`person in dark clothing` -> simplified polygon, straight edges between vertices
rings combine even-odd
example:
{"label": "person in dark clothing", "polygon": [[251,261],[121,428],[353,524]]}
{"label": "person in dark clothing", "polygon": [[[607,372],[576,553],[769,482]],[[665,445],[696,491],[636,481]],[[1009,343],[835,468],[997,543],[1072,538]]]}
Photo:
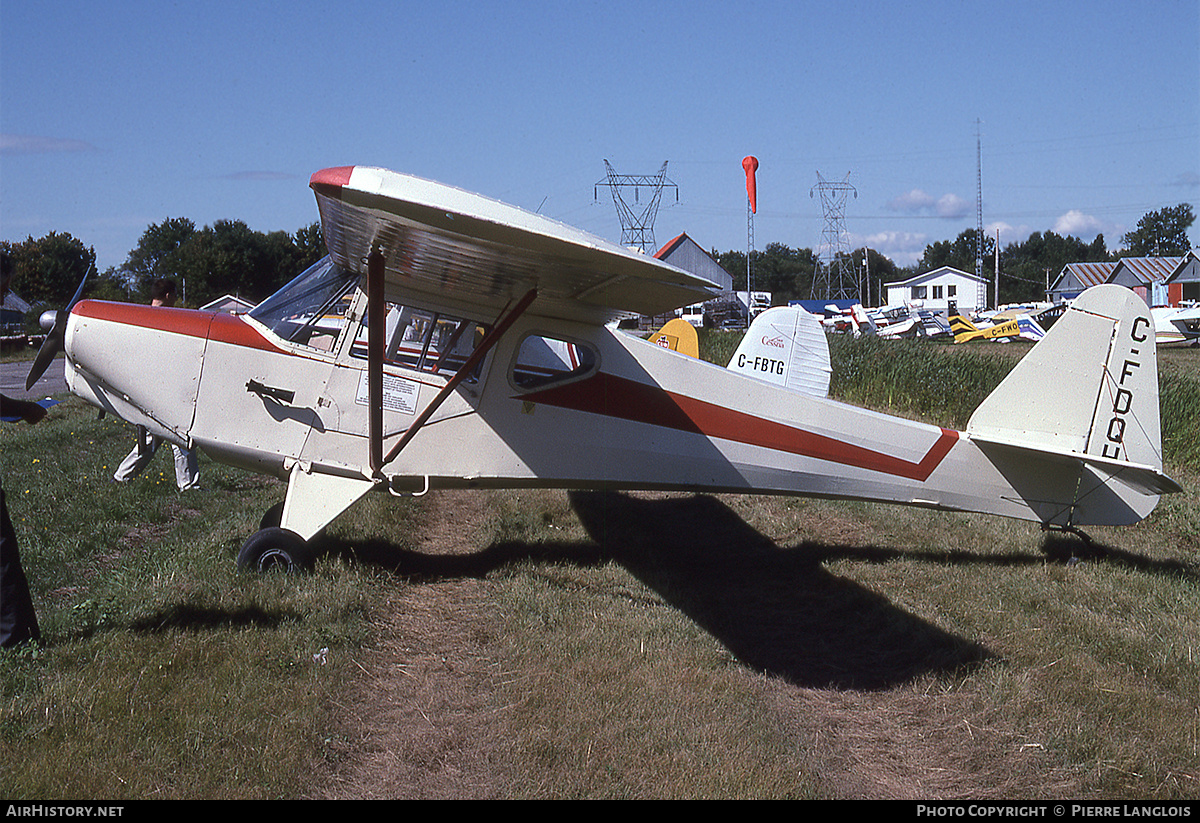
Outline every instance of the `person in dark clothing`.
{"label": "person in dark clothing", "polygon": [[[0,569],[0,646],[5,648],[40,639],[40,632],[26,576],[21,566],[15,532],[8,511],[6,498],[0,474]],[[0,394],[0,417],[18,417],[30,423],[37,423],[47,413],[42,406],[30,401],[11,398]],[[13,270],[11,259],[5,250],[0,255],[0,303],[7,293]]]}

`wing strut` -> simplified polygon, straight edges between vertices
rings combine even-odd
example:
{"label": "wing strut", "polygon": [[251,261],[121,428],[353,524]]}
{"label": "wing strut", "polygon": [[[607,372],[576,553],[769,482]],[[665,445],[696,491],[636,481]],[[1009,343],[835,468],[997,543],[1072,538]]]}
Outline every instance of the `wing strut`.
{"label": "wing strut", "polygon": [[378,475],[383,466],[383,365],[386,330],[386,318],[384,294],[384,279],[385,257],[376,246],[368,256],[367,308],[368,346],[369,460],[373,475]]}
{"label": "wing strut", "polygon": [[385,331],[382,319],[375,321],[375,317],[383,318],[384,314],[371,307],[383,305],[383,255],[374,251],[368,259],[368,353],[368,394],[371,410],[369,433],[371,468],[376,477],[381,477],[383,467],[392,462],[460,383],[469,376],[510,327],[528,308],[537,296],[537,288],[531,288],[506,314],[502,314],[480,343],[433,400],[417,417],[386,456],[382,457],[383,435],[382,413],[383,353]]}

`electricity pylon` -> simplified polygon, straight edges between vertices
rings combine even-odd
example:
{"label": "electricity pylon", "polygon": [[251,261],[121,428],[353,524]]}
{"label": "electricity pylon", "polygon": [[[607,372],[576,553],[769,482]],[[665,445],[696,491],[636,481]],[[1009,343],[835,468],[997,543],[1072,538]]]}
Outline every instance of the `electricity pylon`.
{"label": "electricity pylon", "polygon": [[[664,188],[674,188],[678,203],[678,186],[666,177],[667,160],[662,166],[658,173],[653,175],[618,175],[606,159],[607,176],[595,184],[594,195],[598,200],[598,187],[605,184],[609,186],[622,228],[621,245],[639,247],[643,253],[654,254],[657,250],[653,228]],[[637,211],[627,204],[621,192],[623,188],[633,188],[635,206],[640,204],[640,189],[651,189],[650,199],[644,209]]]}
{"label": "electricity pylon", "polygon": [[845,223],[845,207],[848,196],[852,194],[857,198],[857,191],[849,182],[849,171],[842,182],[828,182],[817,172],[818,182],[810,191],[810,198],[815,191],[820,193],[825,223],[822,233],[822,241],[818,257],[817,271],[814,276],[812,298],[829,300],[860,299],[858,284],[849,259],[850,248]]}

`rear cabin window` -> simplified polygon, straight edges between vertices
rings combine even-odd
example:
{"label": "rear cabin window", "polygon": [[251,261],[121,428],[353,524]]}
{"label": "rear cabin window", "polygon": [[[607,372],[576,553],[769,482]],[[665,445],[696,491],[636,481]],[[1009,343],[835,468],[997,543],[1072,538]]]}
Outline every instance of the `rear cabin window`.
{"label": "rear cabin window", "polygon": [[[451,376],[463,367],[486,333],[486,327],[473,321],[397,304],[388,304],[385,325],[385,363],[427,373]],[[358,331],[351,350],[352,356],[362,359],[368,358],[368,327],[365,319]],[[477,379],[482,361],[467,379]]]}
{"label": "rear cabin window", "polygon": [[595,372],[599,360],[594,350],[580,343],[534,334],[525,337],[519,346],[512,370],[512,383],[521,390],[539,389],[569,381],[581,379]]}

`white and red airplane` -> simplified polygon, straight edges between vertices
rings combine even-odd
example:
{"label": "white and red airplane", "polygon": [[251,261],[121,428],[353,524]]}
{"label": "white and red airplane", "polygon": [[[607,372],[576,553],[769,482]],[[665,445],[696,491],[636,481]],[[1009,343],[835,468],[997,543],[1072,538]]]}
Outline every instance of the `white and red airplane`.
{"label": "white and red airplane", "polygon": [[242,546],[238,565],[303,567],[312,560],[311,539],[357,500],[373,489],[415,495],[432,489],[530,487],[684,490],[861,499],[1008,516],[1059,528],[1138,522],[1152,511],[1161,495],[1181,488],[1162,472],[1154,326],[1144,302],[1128,289],[1105,284],[1085,292],[980,407],[962,432],[857,408],[828,398],[828,352],[816,317],[773,310],[760,315],[727,369],[617,330],[611,321],[633,314],[655,315],[708,299],[715,286],[704,279],[532,213],[427,180],[362,166],[326,169],[311,176],[329,256],[243,316],[85,300],[63,313],[48,340],[65,342],[67,379],[73,393],[171,442],[199,448],[213,460],[285,478],[289,486],[280,512]]}

